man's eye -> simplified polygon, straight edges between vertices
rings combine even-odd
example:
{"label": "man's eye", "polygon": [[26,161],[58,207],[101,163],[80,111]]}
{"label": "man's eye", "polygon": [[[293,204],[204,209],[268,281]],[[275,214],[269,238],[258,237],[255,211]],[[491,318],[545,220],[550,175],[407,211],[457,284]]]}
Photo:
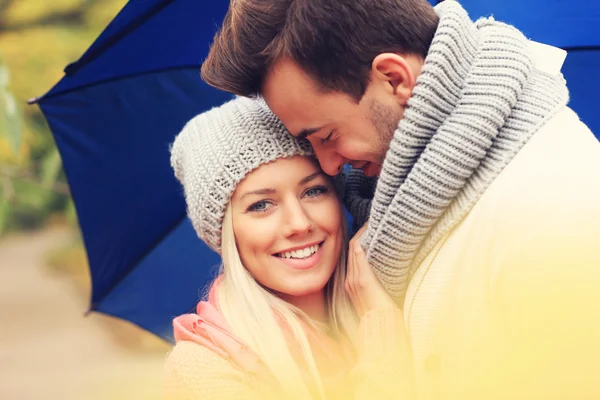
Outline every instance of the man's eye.
{"label": "man's eye", "polygon": [[329,141],[333,133],[333,131],[332,131],[326,136],[328,137],[322,138],[320,139],[321,143],[322,144],[323,144]]}

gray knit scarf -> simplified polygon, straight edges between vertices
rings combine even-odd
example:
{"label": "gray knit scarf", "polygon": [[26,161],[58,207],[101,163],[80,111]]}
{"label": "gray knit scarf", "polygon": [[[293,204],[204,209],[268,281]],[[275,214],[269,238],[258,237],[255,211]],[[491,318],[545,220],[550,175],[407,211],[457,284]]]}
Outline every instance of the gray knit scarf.
{"label": "gray knit scarf", "polygon": [[435,8],[440,18],[439,25],[408,105],[391,142],[378,182],[365,178],[361,170],[351,170],[346,185],[346,204],[359,224],[369,218],[369,227],[362,241],[369,261],[389,293],[398,300],[402,299],[415,268],[440,238],[465,217],[490,184],[523,146],[543,124],[568,102],[568,92],[562,75],[552,76],[534,68],[528,49],[528,40],[515,28],[491,19],[481,19],[474,24],[456,1],[444,1]]}

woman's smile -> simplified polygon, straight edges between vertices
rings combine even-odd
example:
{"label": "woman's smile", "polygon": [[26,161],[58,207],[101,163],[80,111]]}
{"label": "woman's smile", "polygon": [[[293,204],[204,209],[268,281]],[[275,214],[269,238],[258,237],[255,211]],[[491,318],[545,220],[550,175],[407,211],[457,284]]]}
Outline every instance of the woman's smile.
{"label": "woman's smile", "polygon": [[302,247],[296,250],[290,250],[275,254],[275,257],[285,264],[296,269],[308,269],[318,264],[321,258],[322,250],[322,245],[324,242],[319,243]]}

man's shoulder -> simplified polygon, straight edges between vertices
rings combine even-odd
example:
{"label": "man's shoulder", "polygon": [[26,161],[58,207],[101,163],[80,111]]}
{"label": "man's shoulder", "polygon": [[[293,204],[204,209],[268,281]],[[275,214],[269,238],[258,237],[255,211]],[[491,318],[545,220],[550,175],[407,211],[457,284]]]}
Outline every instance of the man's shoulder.
{"label": "man's shoulder", "polygon": [[600,155],[600,143],[585,123],[581,121],[578,115],[569,107],[565,106],[558,111],[539,128],[528,142],[523,147],[514,159],[531,156],[542,152],[546,154],[556,154],[562,158],[571,157],[577,157],[572,159],[570,165],[576,165],[587,160],[592,160],[598,162],[598,155]]}
{"label": "man's shoulder", "polygon": [[481,209],[490,208],[490,212],[506,214],[501,218],[513,217],[527,221],[527,214],[546,216],[550,218],[563,212],[571,214],[587,210],[600,214],[600,143],[571,109],[565,107],[536,132],[496,178],[479,200],[476,206]]}
{"label": "man's shoulder", "polygon": [[578,260],[584,263],[591,253],[596,252],[600,230],[600,145],[583,124],[579,125],[577,115],[566,107],[531,139],[490,185],[455,232],[460,233],[471,240],[479,241],[479,246],[486,249],[485,254],[495,260],[506,260],[510,264],[534,264],[546,256],[563,252],[555,259],[566,262],[563,256],[574,263]]}
{"label": "man's shoulder", "polygon": [[579,140],[585,140],[587,141],[595,139],[594,135],[586,124],[582,122],[577,113],[568,106],[564,106],[558,111],[540,127],[539,131],[542,132],[547,130],[557,132],[555,131],[561,132],[577,142]]}

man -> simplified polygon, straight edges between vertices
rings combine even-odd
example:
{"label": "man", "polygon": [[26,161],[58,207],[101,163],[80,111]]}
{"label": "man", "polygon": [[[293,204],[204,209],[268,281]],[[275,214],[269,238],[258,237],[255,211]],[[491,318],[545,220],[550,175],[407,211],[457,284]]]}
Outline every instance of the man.
{"label": "man", "polygon": [[[600,391],[593,382],[600,359],[600,300],[597,290],[600,280],[600,144],[567,105],[569,94],[559,70],[565,57],[561,50],[528,41],[518,30],[490,19],[473,23],[457,1],[446,1],[433,8],[424,0],[232,0],[226,17],[201,71],[208,84],[244,96],[262,96],[292,134],[309,139],[325,172],[336,176],[345,164],[351,164],[347,204],[360,222],[370,210],[369,227],[362,241],[370,262],[386,289],[403,306],[411,340],[414,368],[421,398],[598,398]],[[379,177],[376,186],[367,177]]]}

